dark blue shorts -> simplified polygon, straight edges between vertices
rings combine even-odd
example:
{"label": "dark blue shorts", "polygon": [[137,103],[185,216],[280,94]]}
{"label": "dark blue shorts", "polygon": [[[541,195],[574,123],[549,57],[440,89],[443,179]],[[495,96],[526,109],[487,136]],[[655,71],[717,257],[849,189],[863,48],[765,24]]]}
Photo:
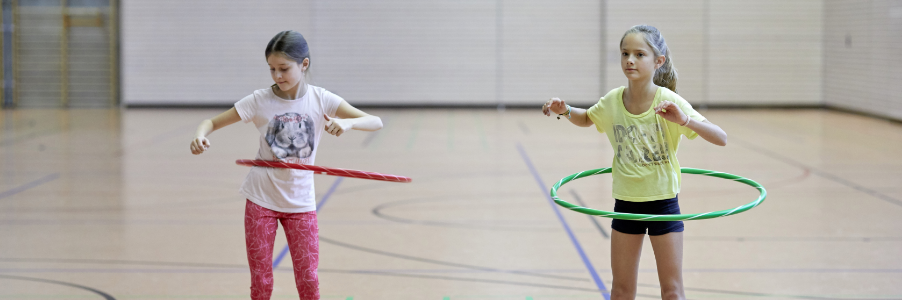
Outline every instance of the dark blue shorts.
{"label": "dark blue shorts", "polygon": [[[666,234],[672,232],[680,232],[684,231],[684,226],[682,221],[639,221],[614,219],[612,222],[612,229],[622,233],[631,234],[647,234],[651,236],[656,236]],[[643,214],[680,214],[680,210],[677,197],[670,199],[642,202],[637,202],[625,201],[617,199],[615,203],[614,211],[617,212]]]}

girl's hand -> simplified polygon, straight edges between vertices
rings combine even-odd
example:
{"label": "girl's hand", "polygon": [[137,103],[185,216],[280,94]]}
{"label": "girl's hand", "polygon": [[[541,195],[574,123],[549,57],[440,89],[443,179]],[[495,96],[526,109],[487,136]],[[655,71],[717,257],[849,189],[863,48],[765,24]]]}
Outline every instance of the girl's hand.
{"label": "girl's hand", "polygon": [[556,98],[552,98],[545,103],[542,108],[543,113],[547,116],[551,116],[551,113],[557,114],[561,114],[566,113],[567,109],[567,105],[566,105],[565,101],[555,97]]}
{"label": "girl's hand", "polygon": [[210,147],[210,143],[208,139],[202,136],[199,136],[194,139],[191,144],[190,147],[192,154],[197,155],[201,154],[207,149]]}
{"label": "girl's hand", "polygon": [[688,122],[689,117],[680,110],[679,106],[672,102],[665,100],[656,107],[655,108],[655,113],[661,116],[668,121],[676,123],[682,125]]}
{"label": "girl's hand", "polygon": [[349,120],[336,118],[337,119],[332,119],[325,115],[324,114],[324,119],[328,121],[325,127],[325,131],[332,135],[339,136],[346,131],[352,129],[353,121]]}

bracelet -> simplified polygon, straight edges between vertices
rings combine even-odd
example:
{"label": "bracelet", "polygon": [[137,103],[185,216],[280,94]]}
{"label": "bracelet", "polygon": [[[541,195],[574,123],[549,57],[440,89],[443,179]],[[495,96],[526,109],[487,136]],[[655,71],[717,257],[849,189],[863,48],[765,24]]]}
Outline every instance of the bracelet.
{"label": "bracelet", "polygon": [[688,125],[692,119],[690,119],[692,118],[687,116],[687,121],[683,124],[680,126],[684,127]]}
{"label": "bracelet", "polygon": [[569,105],[567,105],[567,112],[562,114],[559,114],[557,118],[558,119],[560,119],[560,116],[565,115],[566,115],[568,120],[571,119],[571,106]]}

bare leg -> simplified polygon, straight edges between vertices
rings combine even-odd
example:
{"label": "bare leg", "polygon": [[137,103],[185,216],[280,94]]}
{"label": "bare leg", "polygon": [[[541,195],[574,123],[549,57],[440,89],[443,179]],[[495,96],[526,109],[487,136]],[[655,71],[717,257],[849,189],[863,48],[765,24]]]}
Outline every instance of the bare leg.
{"label": "bare leg", "polygon": [[683,232],[673,232],[662,235],[656,236],[650,236],[650,238],[656,260],[659,279],[661,287],[662,299],[666,300],[677,299],[685,299],[682,274],[683,240]]}
{"label": "bare leg", "polygon": [[612,251],[611,254],[611,262],[613,274],[613,281],[611,295],[611,300],[635,299],[637,291],[637,282],[639,261],[644,238],[645,234],[628,234],[613,230],[611,238]]}

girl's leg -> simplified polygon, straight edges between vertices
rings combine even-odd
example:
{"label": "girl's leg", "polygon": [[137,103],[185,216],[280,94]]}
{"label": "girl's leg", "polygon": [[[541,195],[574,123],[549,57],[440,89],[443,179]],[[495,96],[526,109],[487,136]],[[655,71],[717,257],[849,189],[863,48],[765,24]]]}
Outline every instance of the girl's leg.
{"label": "girl's leg", "polygon": [[635,299],[637,291],[637,283],[639,260],[645,234],[626,234],[613,229],[611,239],[612,250],[611,255],[611,262],[613,274],[613,281],[611,293],[611,300],[629,299],[630,300]]}
{"label": "girl's leg", "polygon": [[318,245],[318,232],[317,217],[315,212],[300,213],[290,214],[289,217],[282,219],[282,225],[285,230],[288,241],[293,264],[296,283],[299,294],[301,300],[319,300],[318,278],[317,274],[319,246]]}
{"label": "girl's leg", "polygon": [[685,299],[683,284],[682,274],[683,232],[671,232],[666,234],[654,236],[650,236],[650,238],[656,260],[659,279],[661,287],[662,299],[666,300],[675,299]]}
{"label": "girl's leg", "polygon": [[248,200],[246,204],[245,219],[246,244],[248,260],[251,274],[251,299],[256,300],[269,300],[273,290],[273,280],[272,263],[273,248],[278,222],[277,218],[279,213],[262,207],[253,203]]}

